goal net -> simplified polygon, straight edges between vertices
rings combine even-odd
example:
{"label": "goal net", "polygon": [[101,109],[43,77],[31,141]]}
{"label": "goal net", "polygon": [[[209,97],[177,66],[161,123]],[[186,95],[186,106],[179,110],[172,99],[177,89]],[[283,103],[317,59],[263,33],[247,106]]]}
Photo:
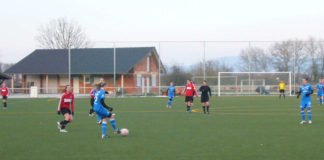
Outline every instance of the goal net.
{"label": "goal net", "polygon": [[227,95],[279,95],[279,90],[278,86],[279,82],[283,81],[286,85],[286,94],[291,96],[292,92],[291,76],[291,72],[219,72],[217,78],[218,96]]}

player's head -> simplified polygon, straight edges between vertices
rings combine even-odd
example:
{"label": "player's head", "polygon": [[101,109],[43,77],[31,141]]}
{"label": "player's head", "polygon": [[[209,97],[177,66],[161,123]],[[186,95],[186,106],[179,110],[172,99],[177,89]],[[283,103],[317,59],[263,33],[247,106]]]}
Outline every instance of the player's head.
{"label": "player's head", "polygon": [[321,83],[324,83],[324,79],[323,80],[322,78]]}
{"label": "player's head", "polygon": [[280,83],[284,83],[284,81],[282,80],[280,80]]}
{"label": "player's head", "polygon": [[204,87],[205,86],[207,85],[207,81],[205,79],[203,82]]}
{"label": "player's head", "polygon": [[173,81],[170,81],[170,86],[173,86]]}
{"label": "player's head", "polygon": [[103,85],[99,82],[94,85],[96,90],[98,91],[101,90],[102,86]]}
{"label": "player's head", "polygon": [[104,78],[100,78],[99,82],[101,83],[105,83]]}
{"label": "player's head", "polygon": [[68,85],[66,88],[67,93],[72,93],[73,89],[72,86]]}
{"label": "player's head", "polygon": [[64,92],[68,93],[72,93],[72,87],[70,85],[66,85],[64,88]]}
{"label": "player's head", "polygon": [[6,83],[4,83],[3,82],[2,87],[6,87]]}
{"label": "player's head", "polygon": [[192,81],[188,79],[187,82],[187,84],[192,84]]}
{"label": "player's head", "polygon": [[302,81],[302,82],[303,85],[307,84],[308,79],[307,78],[303,78]]}

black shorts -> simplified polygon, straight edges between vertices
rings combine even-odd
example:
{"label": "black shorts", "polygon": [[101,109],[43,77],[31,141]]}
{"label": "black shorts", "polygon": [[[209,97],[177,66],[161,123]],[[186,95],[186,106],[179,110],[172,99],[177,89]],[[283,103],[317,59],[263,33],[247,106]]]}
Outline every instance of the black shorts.
{"label": "black shorts", "polygon": [[278,91],[281,93],[285,93],[285,90],[282,89]]}
{"label": "black shorts", "polygon": [[71,114],[71,113],[70,109],[65,108],[61,108],[61,114],[63,115],[67,114]]}
{"label": "black shorts", "polygon": [[186,96],[185,98],[185,102],[193,102],[193,96]]}
{"label": "black shorts", "polygon": [[91,106],[93,109],[94,103],[94,98],[91,98],[90,101]]}
{"label": "black shorts", "polygon": [[9,98],[6,96],[2,96],[3,101],[4,100],[7,100]]}
{"label": "black shorts", "polygon": [[209,97],[206,97],[202,96],[201,99],[201,103],[209,102]]}

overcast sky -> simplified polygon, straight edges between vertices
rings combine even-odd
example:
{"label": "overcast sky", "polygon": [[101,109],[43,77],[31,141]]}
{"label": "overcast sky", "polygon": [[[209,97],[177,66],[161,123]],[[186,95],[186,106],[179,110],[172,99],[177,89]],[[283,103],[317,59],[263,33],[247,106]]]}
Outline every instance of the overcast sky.
{"label": "overcast sky", "polygon": [[[276,41],[299,38],[300,39],[306,39],[310,36],[317,38],[324,38],[324,0],[318,0],[207,0],[92,0],[57,0],[53,1],[37,0],[1,0],[0,11],[0,61],[5,62],[17,62],[39,47],[35,39],[35,37],[41,25],[47,24],[50,20],[63,17],[76,21],[81,25],[89,37],[93,41],[155,41],[166,40],[177,41],[186,40],[199,41],[203,40],[230,41]],[[197,59],[201,58],[200,52],[202,52],[201,44],[163,44],[161,49],[163,60],[172,63],[176,63],[182,60],[181,58],[187,53],[193,54],[194,53],[187,50],[197,50]],[[207,57],[218,57],[229,56],[237,54],[241,46],[245,46],[247,44],[233,44],[210,44],[209,48],[222,48],[222,51],[216,54],[211,52]],[[105,47],[106,44],[95,43],[95,47]],[[171,49],[184,51],[176,53],[166,51]],[[195,49],[188,46],[197,46]]]}

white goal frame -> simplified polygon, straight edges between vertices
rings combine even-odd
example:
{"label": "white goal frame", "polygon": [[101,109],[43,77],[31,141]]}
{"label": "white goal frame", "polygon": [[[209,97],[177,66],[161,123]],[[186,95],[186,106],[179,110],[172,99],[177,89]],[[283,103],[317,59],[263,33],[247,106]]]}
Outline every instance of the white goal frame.
{"label": "white goal frame", "polygon": [[[251,79],[250,75],[253,74],[288,74],[289,80],[288,79],[289,83],[289,96],[292,96],[292,72],[218,72],[218,86],[217,84],[218,90],[217,88],[218,92],[218,96],[221,96],[221,91],[220,93],[221,85],[220,87],[221,81],[221,74],[248,74],[249,76],[249,81],[250,83],[252,79]],[[224,77],[226,77],[225,75]]]}

